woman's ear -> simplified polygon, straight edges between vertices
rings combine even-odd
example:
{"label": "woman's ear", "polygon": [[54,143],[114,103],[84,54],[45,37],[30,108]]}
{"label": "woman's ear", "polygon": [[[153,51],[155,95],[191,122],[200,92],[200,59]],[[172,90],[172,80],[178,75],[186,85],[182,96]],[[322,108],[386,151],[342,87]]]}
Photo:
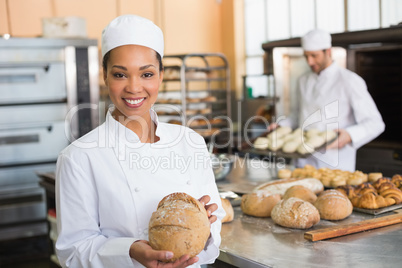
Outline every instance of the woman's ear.
{"label": "woman's ear", "polygon": [[103,79],[106,86],[108,86],[107,77],[107,72],[104,68],[103,71]]}

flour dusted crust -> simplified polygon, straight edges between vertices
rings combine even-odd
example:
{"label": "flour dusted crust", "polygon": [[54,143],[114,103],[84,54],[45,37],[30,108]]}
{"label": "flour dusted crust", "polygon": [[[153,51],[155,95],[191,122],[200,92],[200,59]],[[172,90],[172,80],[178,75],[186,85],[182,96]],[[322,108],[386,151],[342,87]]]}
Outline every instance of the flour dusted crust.
{"label": "flour dusted crust", "polygon": [[320,214],[321,219],[330,220],[341,220],[346,218],[351,214],[353,210],[353,206],[351,202],[346,195],[337,190],[326,190],[319,195],[317,199],[314,203],[314,205],[318,210]]}
{"label": "flour dusted crust", "polygon": [[159,203],[156,211],[152,215],[149,224],[149,242],[151,247],[156,250],[168,250],[173,252],[175,256],[167,262],[173,262],[187,253],[190,257],[194,257],[202,251],[210,234],[210,225],[206,210],[199,201],[187,194],[183,193],[173,193],[163,198]]}
{"label": "flour dusted crust", "polygon": [[257,217],[270,217],[271,215],[272,208],[280,201],[281,197],[279,194],[272,194],[268,192],[264,191],[258,191],[252,193],[243,195],[241,202],[241,208],[244,214]]}
{"label": "flour dusted crust", "polygon": [[279,194],[283,196],[287,189],[295,185],[300,185],[304,186],[309,189],[316,194],[321,193],[324,189],[324,187],[320,180],[313,178],[290,178],[288,179],[282,179],[268,182],[258,186],[253,190],[256,191],[266,191],[273,194]]}
{"label": "flour dusted crust", "polygon": [[225,198],[221,198],[221,200],[222,206],[226,213],[225,217],[221,220],[222,223],[229,222],[231,222],[233,220],[234,216],[234,211],[232,206],[229,200]]}
{"label": "flour dusted crust", "polygon": [[318,210],[310,203],[301,199],[295,197],[291,197],[291,198],[280,200],[274,207],[271,213],[271,217],[273,221],[277,224],[285,227],[301,229],[307,229],[318,223],[320,220],[320,216]]}

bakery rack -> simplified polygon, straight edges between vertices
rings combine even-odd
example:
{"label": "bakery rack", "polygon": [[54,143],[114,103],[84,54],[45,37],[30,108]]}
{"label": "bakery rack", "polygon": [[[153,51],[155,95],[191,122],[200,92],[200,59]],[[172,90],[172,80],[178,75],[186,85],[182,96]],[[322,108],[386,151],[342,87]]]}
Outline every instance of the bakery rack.
{"label": "bakery rack", "polygon": [[170,55],[165,55],[163,59],[165,71],[164,78],[155,107],[161,121],[175,123],[187,126],[200,133],[205,138],[209,138],[222,130],[225,126],[229,126],[231,115],[231,103],[230,72],[227,59],[222,53],[191,53],[190,54]]}

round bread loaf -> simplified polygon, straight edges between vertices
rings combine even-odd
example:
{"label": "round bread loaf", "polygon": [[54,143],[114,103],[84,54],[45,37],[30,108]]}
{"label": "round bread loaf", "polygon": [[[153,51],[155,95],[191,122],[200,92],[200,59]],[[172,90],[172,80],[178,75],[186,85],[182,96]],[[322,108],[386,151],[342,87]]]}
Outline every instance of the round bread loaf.
{"label": "round bread loaf", "polygon": [[383,177],[382,173],[378,172],[374,172],[376,173],[369,173],[368,176],[368,181],[372,183]]}
{"label": "round bread loaf", "polygon": [[272,209],[276,204],[276,203],[280,201],[281,197],[279,194],[272,194],[268,192],[264,191],[259,191],[243,195],[241,202],[241,208],[244,214],[257,217],[270,217]]}
{"label": "round bread loaf", "polygon": [[210,234],[210,225],[207,213],[203,205],[196,199],[185,193],[173,193],[163,198],[159,203],[157,210],[152,215],[149,224],[149,242],[151,247],[156,250],[167,250],[174,253],[173,258],[166,261],[171,263],[187,253],[192,258],[202,251]]}
{"label": "round bread loaf", "polygon": [[222,223],[229,222],[231,222],[233,220],[234,216],[234,211],[232,206],[229,200],[225,198],[221,198],[222,206],[226,213],[225,217],[221,220]]}
{"label": "round bread loaf", "polygon": [[315,202],[317,198],[316,194],[306,187],[305,187],[301,185],[295,185],[286,190],[285,194],[283,195],[283,199],[287,199],[291,197],[296,197],[308,202],[313,203]]}
{"label": "round bread loaf", "polygon": [[271,213],[271,217],[273,221],[277,224],[285,227],[301,229],[306,229],[311,227],[316,224],[320,221],[320,216],[318,210],[310,203],[301,199],[295,197],[291,197],[291,198],[280,200],[274,207]]}
{"label": "round bread loaf", "polygon": [[320,214],[321,219],[330,220],[340,220],[344,219],[350,215],[353,210],[353,206],[351,202],[348,197],[343,194],[339,191],[331,189],[333,190],[327,190],[323,192],[319,195],[317,199],[314,203],[314,205],[318,210]]}

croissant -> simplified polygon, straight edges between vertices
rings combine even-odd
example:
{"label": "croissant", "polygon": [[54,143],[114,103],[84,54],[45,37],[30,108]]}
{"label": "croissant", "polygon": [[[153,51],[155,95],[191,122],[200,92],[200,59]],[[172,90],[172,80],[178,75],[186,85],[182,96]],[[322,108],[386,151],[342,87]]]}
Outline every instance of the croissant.
{"label": "croissant", "polygon": [[353,186],[349,185],[341,185],[343,186],[339,186],[335,188],[335,189],[339,191],[349,198],[350,200],[355,197],[356,197],[356,194]]}
{"label": "croissant", "polygon": [[391,182],[386,182],[382,183],[377,189],[377,192],[380,193],[388,189],[396,189],[400,190]]}
{"label": "croissant", "polygon": [[376,209],[389,206],[395,204],[395,199],[391,198],[380,196],[374,192],[368,192],[359,197],[355,197],[353,201],[352,202],[353,205],[360,208],[372,209]]}
{"label": "croissant", "polygon": [[380,195],[384,197],[385,198],[393,198],[391,199],[395,200],[395,204],[399,204],[402,203],[402,191],[397,188],[389,188],[391,189],[386,189],[380,192]]}
{"label": "croissant", "polygon": [[375,189],[370,183],[366,182],[367,183],[358,184],[360,185],[356,186],[355,190],[354,190],[357,195],[359,195],[361,190],[366,188]]}
{"label": "croissant", "polygon": [[372,184],[374,188],[378,190],[380,186],[384,183],[389,183],[392,181],[388,178],[384,177],[382,178],[381,178],[377,180]]}
{"label": "croissant", "polygon": [[402,176],[398,174],[397,174],[393,176],[391,180],[396,186],[397,187],[401,189],[402,187]]}

